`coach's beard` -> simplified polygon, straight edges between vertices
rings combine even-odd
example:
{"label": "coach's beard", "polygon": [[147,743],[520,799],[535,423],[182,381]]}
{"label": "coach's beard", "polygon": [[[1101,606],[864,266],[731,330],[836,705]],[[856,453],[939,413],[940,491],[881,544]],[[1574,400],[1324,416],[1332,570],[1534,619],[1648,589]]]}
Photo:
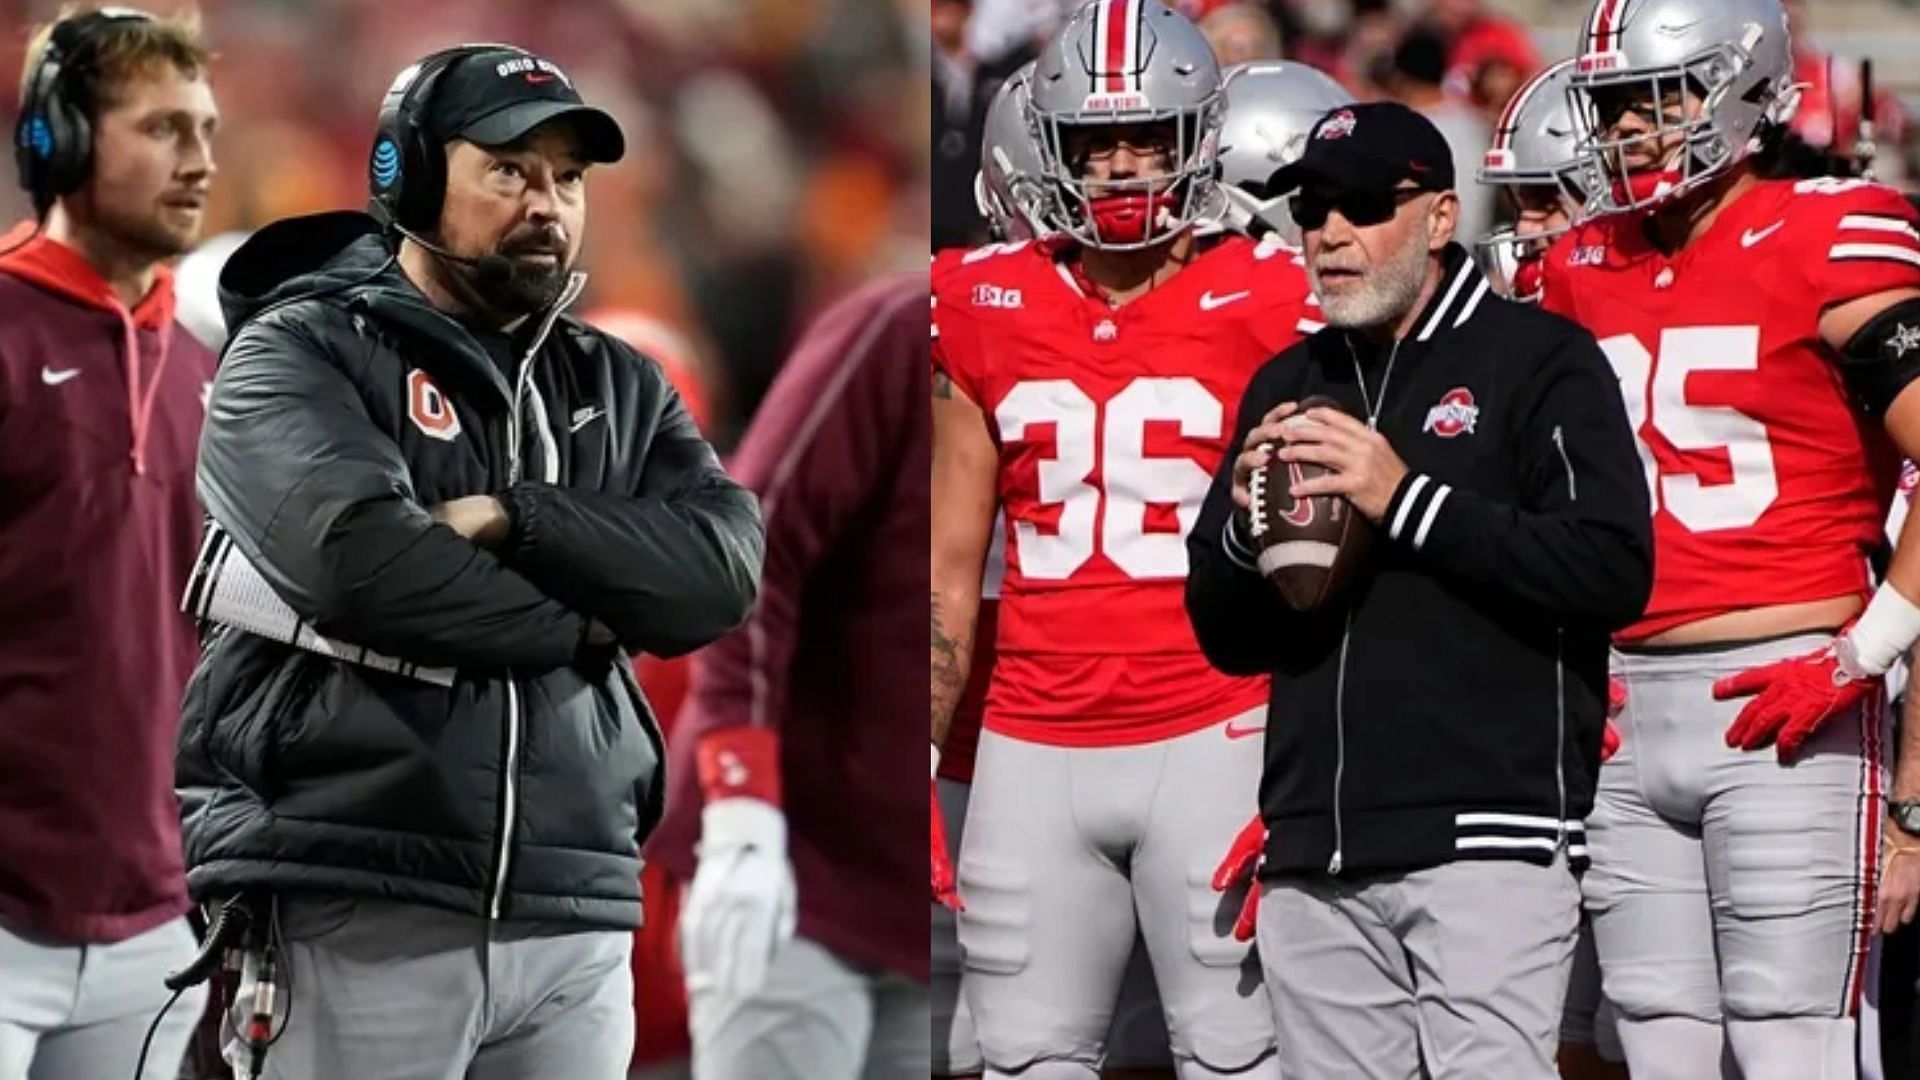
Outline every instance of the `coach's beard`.
{"label": "coach's beard", "polygon": [[1341,293],[1330,292],[1323,287],[1317,267],[1309,267],[1310,282],[1328,325],[1342,329],[1365,329],[1396,324],[1418,301],[1425,284],[1429,253],[1423,244],[1407,244],[1384,263],[1364,273],[1358,286]]}
{"label": "coach's beard", "polygon": [[502,313],[525,315],[542,311],[555,304],[565,290],[572,267],[564,238],[553,232],[544,232],[529,238],[507,238],[495,252],[509,261],[513,272],[503,278],[471,269],[466,272],[476,292],[488,306]]}

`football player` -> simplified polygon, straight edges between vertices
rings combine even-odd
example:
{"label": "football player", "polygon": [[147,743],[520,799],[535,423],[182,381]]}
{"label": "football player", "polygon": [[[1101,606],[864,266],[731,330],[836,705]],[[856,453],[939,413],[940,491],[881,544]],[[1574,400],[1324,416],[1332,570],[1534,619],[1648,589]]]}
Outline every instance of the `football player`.
{"label": "football player", "polygon": [[1058,238],[995,250],[957,266],[936,284],[932,588],[933,736],[940,744],[970,668],[982,568],[999,508],[1005,512],[1006,565],[994,662],[958,874],[968,998],[990,1077],[1079,1080],[1095,1076],[1138,919],[1160,991],[1179,1076],[1275,1077],[1271,1010],[1248,950],[1229,933],[1241,897],[1213,898],[1204,853],[1222,851],[1252,809],[1260,766],[1265,682],[1217,676],[1205,662],[1183,615],[1184,538],[1224,449],[1228,418],[1251,371],[1299,336],[1308,285],[1292,259],[1234,234],[1197,237],[1193,228],[1212,199],[1222,105],[1219,68],[1194,25],[1157,0],[1101,0],[1080,10],[1040,54],[1028,111],[1049,189],[1045,213]]}
{"label": "football player", "polygon": [[[1027,86],[1034,66],[1029,62],[1008,79],[995,94],[984,119],[981,164],[975,180],[976,203],[995,245],[1017,244],[1044,237],[1051,229],[1041,211],[1046,195],[1041,162],[1026,122]],[[935,811],[944,826],[935,860],[952,860],[961,841],[980,720],[993,665],[993,647],[1004,558],[1004,533],[996,528],[982,581],[975,649],[965,693],[954,712],[949,734],[935,762]],[[1171,1075],[1171,1057],[1159,999],[1140,943],[1136,938],[1107,1039],[1107,1080],[1164,1080]],[[971,1016],[961,992],[962,971],[953,910],[935,902],[932,913],[933,1076],[958,1080],[979,1075],[983,1066]],[[975,250],[951,249],[935,256],[932,275],[936,284],[956,267],[1002,247]]]}
{"label": "football player", "polygon": [[1548,254],[1544,303],[1591,329],[1617,370],[1653,497],[1657,582],[1643,619],[1617,636],[1614,669],[1627,686],[1618,753],[1604,766],[1588,834],[1593,864],[1583,883],[1606,987],[1635,1080],[1718,1076],[1725,1050],[1747,1079],[1854,1076],[1854,1027],[1872,924],[1882,816],[1883,674],[1920,634],[1920,551],[1910,522],[1878,589],[1870,582],[1867,554],[1879,541],[1900,454],[1920,451],[1920,240],[1913,209],[1893,190],[1853,179],[1761,181],[1755,150],[1791,117],[1796,98],[1785,13],[1777,0],[1597,0],[1586,19],[1572,86],[1585,151],[1602,175],[1594,219],[1561,239]]}
{"label": "football player", "polygon": [[1476,256],[1484,272],[1510,299],[1539,302],[1545,255],[1552,242],[1582,220],[1593,187],[1591,166],[1580,152],[1567,92],[1575,60],[1569,58],[1541,71],[1522,86],[1503,109],[1477,177],[1481,183],[1497,190],[1514,219],[1512,224],[1493,230],[1475,242]]}
{"label": "football player", "polygon": [[[1592,191],[1591,168],[1580,151],[1567,93],[1574,60],[1570,58],[1546,68],[1523,84],[1503,109],[1477,177],[1481,183],[1496,190],[1514,216],[1513,223],[1490,232],[1475,243],[1476,256],[1484,272],[1511,300],[1539,302],[1546,251],[1553,241],[1581,222]],[[1610,1006],[1605,1002],[1590,925],[1583,917],[1561,1025],[1560,1070],[1564,1080],[1625,1080],[1624,1060]]]}

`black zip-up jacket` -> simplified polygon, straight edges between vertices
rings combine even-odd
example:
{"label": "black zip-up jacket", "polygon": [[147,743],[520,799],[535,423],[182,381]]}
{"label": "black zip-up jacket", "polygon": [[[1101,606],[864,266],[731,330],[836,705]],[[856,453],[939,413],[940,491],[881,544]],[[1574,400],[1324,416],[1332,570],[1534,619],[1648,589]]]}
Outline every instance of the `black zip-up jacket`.
{"label": "black zip-up jacket", "polygon": [[1444,279],[1412,332],[1395,347],[1329,328],[1287,350],[1257,372],[1242,400],[1232,447],[1276,404],[1326,393],[1362,419],[1368,416],[1357,370],[1379,411],[1378,428],[1410,470],[1392,498],[1367,566],[1345,596],[1315,614],[1294,614],[1258,574],[1242,515],[1229,512],[1233,452],[1224,460],[1189,539],[1187,607],[1203,650],[1219,669],[1236,675],[1273,675],[1260,804],[1268,829],[1264,873],[1345,873],[1419,869],[1459,859],[1516,858],[1546,864],[1561,848],[1576,869],[1586,861],[1582,821],[1591,808],[1606,698],[1608,632],[1639,616],[1651,589],[1651,532],[1647,487],[1614,375],[1592,336],[1568,320],[1496,297],[1462,248],[1448,248]]}
{"label": "black zip-up jacket", "polygon": [[[234,254],[222,276],[223,305],[234,333],[222,359],[201,444],[197,485],[217,542],[235,544],[296,613],[325,636],[417,664],[458,669],[452,687],[435,685],[230,630],[211,628],[186,697],[177,761],[189,889],[200,900],[246,887],[343,891],[431,904],[480,915],[629,929],[641,920],[638,848],[659,819],[664,785],[660,730],[619,649],[598,643],[609,629],[620,645],[671,656],[698,647],[743,622],[756,592],[764,540],[754,497],[727,478],[658,367],[611,337],[560,314],[581,284],[513,335],[525,358],[515,381],[462,324],[439,311],[403,276],[370,217],[344,212],[290,220],[265,228]],[[428,516],[435,503],[494,493],[513,517],[509,536],[496,552],[482,549]]]}

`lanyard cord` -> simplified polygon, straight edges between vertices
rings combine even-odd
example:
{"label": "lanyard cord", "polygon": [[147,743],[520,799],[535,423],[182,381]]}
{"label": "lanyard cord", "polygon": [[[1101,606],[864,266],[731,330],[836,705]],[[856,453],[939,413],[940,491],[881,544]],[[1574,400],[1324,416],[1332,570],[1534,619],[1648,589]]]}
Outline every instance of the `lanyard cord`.
{"label": "lanyard cord", "polygon": [[1380,389],[1380,398],[1377,406],[1368,391],[1363,371],[1350,335],[1342,334],[1355,369],[1356,377],[1367,413],[1368,428],[1376,431],[1378,420],[1386,402],[1386,397],[1401,341],[1396,338],[1391,349]]}

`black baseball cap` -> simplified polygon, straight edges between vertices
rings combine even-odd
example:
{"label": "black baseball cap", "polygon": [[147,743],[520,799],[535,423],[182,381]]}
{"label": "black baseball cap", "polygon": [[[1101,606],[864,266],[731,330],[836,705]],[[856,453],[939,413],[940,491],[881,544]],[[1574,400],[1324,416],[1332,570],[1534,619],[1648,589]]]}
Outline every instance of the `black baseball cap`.
{"label": "black baseball cap", "polygon": [[1430,120],[1414,110],[1395,102],[1376,102],[1339,106],[1320,119],[1312,128],[1302,157],[1274,172],[1268,182],[1269,197],[1283,196],[1318,178],[1346,190],[1390,191],[1409,179],[1422,190],[1436,192],[1451,190],[1455,182],[1452,152],[1444,136]]}
{"label": "black baseball cap", "polygon": [[617,122],[605,111],[586,105],[563,70],[548,60],[517,50],[504,48],[468,54],[444,72],[432,90],[430,106],[423,118],[425,129],[442,139],[462,138],[481,146],[498,146],[513,142],[541,124],[557,118],[567,118],[577,134],[585,161],[610,164],[624,156],[624,137]]}

